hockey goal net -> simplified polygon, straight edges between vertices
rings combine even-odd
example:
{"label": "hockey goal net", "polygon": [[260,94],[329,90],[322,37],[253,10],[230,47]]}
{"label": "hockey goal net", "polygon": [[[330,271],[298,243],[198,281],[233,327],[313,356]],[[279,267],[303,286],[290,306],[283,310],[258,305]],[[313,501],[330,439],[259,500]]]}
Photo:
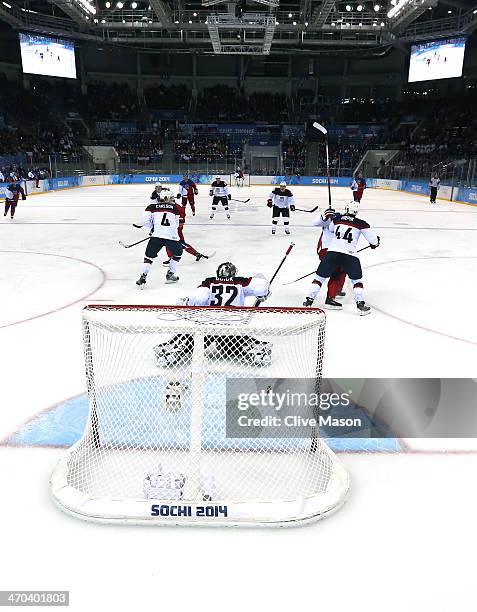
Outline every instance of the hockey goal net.
{"label": "hockey goal net", "polygon": [[348,475],[332,451],[320,439],[317,427],[311,427],[301,436],[264,437],[255,429],[253,434],[230,434],[228,418],[235,413],[226,385],[271,385],[277,380],[307,378],[320,385],[326,316],[320,309],[288,308],[241,308],[137,306],[87,306],[82,314],[89,409],[88,421],[82,438],[71,448],[54,469],[50,484],[55,501],[65,510],[88,519],[153,523],[291,524],[320,518],[340,506],[349,487]]}
{"label": "hockey goal net", "polygon": [[[237,182],[235,173],[230,173],[229,176],[228,185],[231,187],[237,187]],[[250,174],[244,174],[244,176],[239,186],[248,187],[250,186]]]}

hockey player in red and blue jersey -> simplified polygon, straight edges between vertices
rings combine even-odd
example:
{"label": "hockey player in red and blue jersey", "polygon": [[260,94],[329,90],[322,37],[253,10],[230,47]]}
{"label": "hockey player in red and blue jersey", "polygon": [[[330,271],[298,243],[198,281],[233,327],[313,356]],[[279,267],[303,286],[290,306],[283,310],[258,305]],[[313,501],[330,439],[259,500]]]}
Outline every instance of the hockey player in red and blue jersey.
{"label": "hockey player in red and blue jersey", "polygon": [[360,203],[365,189],[367,188],[366,180],[365,180],[360,172],[353,180],[351,185],[351,189],[353,193],[353,197],[354,201]]}
{"label": "hockey player in red and blue jersey", "polygon": [[19,199],[26,200],[26,195],[22,186],[16,180],[7,186],[5,193],[5,204],[4,215],[5,217],[10,210],[10,216],[13,220],[15,213],[16,209]]}
{"label": "hockey player in red and blue jersey", "polygon": [[195,216],[195,195],[198,195],[198,190],[196,184],[191,180],[187,174],[184,174],[182,180],[179,184],[179,191],[178,198],[182,198],[182,206],[185,208],[188,202],[190,204],[192,215]]}

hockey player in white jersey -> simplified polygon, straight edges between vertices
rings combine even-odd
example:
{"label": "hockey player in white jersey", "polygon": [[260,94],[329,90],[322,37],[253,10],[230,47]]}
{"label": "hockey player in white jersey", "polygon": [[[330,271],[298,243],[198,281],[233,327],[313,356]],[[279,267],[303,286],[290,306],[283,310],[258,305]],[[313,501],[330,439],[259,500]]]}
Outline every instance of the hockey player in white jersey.
{"label": "hockey player in white jersey", "polygon": [[162,199],[167,195],[168,196],[172,196],[172,192],[171,194],[169,187],[163,187],[161,183],[157,182],[155,185],[154,191],[151,194],[150,199],[150,203],[154,203]]}
{"label": "hockey player in white jersey", "polygon": [[354,295],[359,315],[368,315],[371,309],[365,302],[363,288],[361,263],[356,255],[358,240],[362,234],[370,244],[372,250],[380,245],[380,239],[365,221],[356,217],[359,207],[359,203],[353,201],[346,206],[344,214],[336,214],[331,222],[330,230],[333,231],[334,236],[325,256],[319,265],[314,279],[303,305],[307,307],[312,305],[324,282],[340,267],[346,272],[352,282]]}
{"label": "hockey player in white jersey", "polygon": [[184,247],[180,239],[179,232],[179,228],[181,212],[179,207],[175,202],[173,197],[166,195],[163,199],[157,200],[149,205],[143,214],[142,223],[133,226],[148,228],[150,237],[146,248],[144,260],[140,276],[136,283],[141,289],[145,285],[147,276],[152,266],[154,260],[163,247],[167,247],[169,251],[172,255],[169,262],[169,268],[166,274],[166,283],[178,282],[179,278],[176,274],[178,263],[180,261]]}
{"label": "hockey player in white jersey", "polygon": [[277,189],[276,187],[270,194],[267,201],[267,206],[272,209],[272,235],[275,235],[279,217],[282,216],[285,230],[285,234],[290,235],[289,225],[290,211],[295,211],[294,198],[292,192],[287,187],[286,182],[282,181]]}
{"label": "hockey player in white jersey", "polygon": [[219,265],[216,276],[207,278],[203,281],[199,287],[186,298],[184,304],[191,306],[243,306],[247,297],[253,296],[262,301],[266,300],[269,295],[269,283],[264,277],[260,275],[253,277],[241,277],[237,275],[237,269],[235,265],[230,262],[226,262]]}
{"label": "hockey player in white jersey", "polygon": [[[262,302],[270,296],[269,281],[259,274],[253,277],[238,277],[236,266],[230,262],[226,262],[219,265],[216,276],[207,278],[192,292],[186,297],[180,300],[180,306],[205,306],[226,307],[243,306],[247,297],[252,296]],[[267,365],[271,362],[271,343],[256,339],[250,336],[215,336],[211,335],[205,337],[204,342],[207,356],[213,359],[219,358],[242,362],[261,367]],[[194,344],[192,336],[187,334],[178,334],[169,341],[158,345],[154,349],[158,365],[169,367],[188,361],[192,355]]]}
{"label": "hockey player in white jersey", "polygon": [[212,203],[212,211],[210,215],[210,219],[213,219],[216,211],[217,205],[220,204],[222,205],[226,213],[227,219],[230,219],[229,206],[229,200],[232,198],[227,185],[218,175],[210,187],[209,195],[213,198]]}
{"label": "hockey player in white jersey", "polygon": [[[311,224],[317,227],[321,227],[322,231],[317,246],[317,251],[320,261],[324,259],[334,238],[332,221],[336,214],[336,210],[332,208],[328,208],[316,219]],[[328,280],[327,289],[327,296],[325,302],[325,308],[329,309],[338,310],[342,309],[342,304],[334,299],[337,297],[344,297],[346,294],[342,291],[346,277],[346,274],[342,268],[338,267]]]}

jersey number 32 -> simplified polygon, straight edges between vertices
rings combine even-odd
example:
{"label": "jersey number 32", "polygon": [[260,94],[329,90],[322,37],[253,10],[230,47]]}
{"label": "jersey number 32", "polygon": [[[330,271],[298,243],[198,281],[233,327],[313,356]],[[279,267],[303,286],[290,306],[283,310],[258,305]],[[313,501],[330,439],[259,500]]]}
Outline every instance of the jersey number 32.
{"label": "jersey number 32", "polygon": [[211,306],[230,306],[234,301],[238,295],[238,290],[236,286],[232,285],[223,285],[219,284],[217,285],[212,285],[210,288],[213,298],[210,303]]}

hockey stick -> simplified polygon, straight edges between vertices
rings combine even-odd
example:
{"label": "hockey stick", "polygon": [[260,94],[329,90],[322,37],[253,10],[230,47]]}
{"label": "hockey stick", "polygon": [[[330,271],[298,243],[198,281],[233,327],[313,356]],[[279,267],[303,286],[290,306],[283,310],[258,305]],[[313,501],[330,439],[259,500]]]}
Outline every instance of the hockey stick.
{"label": "hockey stick", "polygon": [[[283,258],[278,266],[269,283],[269,288],[275,278],[283,265],[286,259],[292,250],[295,245],[295,243],[291,242]],[[258,298],[255,302],[254,307],[258,307],[261,302]]]}
{"label": "hockey stick", "polygon": [[326,158],[327,174],[328,192],[329,208],[332,208],[331,191],[330,171],[329,158],[329,146],[328,133],[325,127],[318,123],[314,121],[313,127],[321,132],[325,136]]}
{"label": "hockey stick", "polygon": [[248,203],[250,200],[250,198],[245,200],[241,200],[233,198],[231,198],[231,202],[232,201],[243,203]]}
{"label": "hockey stick", "polygon": [[[310,276],[316,273],[316,270],[314,271],[287,283],[283,283],[283,285],[287,285],[292,284]],[[357,253],[358,253],[369,248],[370,248],[371,244],[367,246],[362,248],[357,251]]]}
{"label": "hockey stick", "polygon": [[305,212],[310,213],[312,213],[319,209],[319,206],[316,206],[310,210],[305,209],[295,208],[295,211]]}
{"label": "hockey stick", "polygon": [[130,248],[139,244],[147,240],[149,240],[150,237],[146,237],[148,238],[141,239],[141,240],[131,244],[127,245],[125,244],[121,241],[119,241],[119,244],[125,248]]}

